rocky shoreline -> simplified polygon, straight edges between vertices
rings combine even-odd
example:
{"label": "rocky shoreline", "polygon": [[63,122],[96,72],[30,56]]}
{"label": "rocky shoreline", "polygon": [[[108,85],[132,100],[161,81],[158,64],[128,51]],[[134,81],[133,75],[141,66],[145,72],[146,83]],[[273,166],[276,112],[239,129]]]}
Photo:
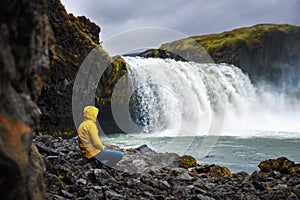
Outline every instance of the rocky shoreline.
{"label": "rocky shoreline", "polygon": [[259,164],[260,171],[256,171],[250,174],[244,172],[232,173],[227,168],[215,165],[198,165],[192,156],[179,156],[173,153],[157,153],[145,145],[131,149],[122,149],[113,145],[107,148],[122,150],[125,154],[121,162],[113,169],[103,169],[83,158],[80,153],[77,143],[77,138],[68,139],[56,138],[49,136],[38,135],[33,139],[45,163],[44,177],[46,186],[46,199],[144,199],[250,199],[300,199],[300,165],[282,157],[277,159],[264,161]]}

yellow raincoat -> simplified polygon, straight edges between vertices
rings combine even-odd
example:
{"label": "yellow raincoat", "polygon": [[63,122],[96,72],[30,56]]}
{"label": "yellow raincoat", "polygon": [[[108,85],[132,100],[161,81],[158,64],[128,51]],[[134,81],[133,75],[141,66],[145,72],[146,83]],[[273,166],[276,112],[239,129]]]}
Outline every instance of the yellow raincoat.
{"label": "yellow raincoat", "polygon": [[98,130],[96,125],[96,121],[99,110],[96,107],[92,106],[86,106],[84,109],[84,120],[80,125],[78,129],[78,141],[81,152],[83,156],[89,159],[93,157],[103,150],[104,150],[104,147],[98,135]]}

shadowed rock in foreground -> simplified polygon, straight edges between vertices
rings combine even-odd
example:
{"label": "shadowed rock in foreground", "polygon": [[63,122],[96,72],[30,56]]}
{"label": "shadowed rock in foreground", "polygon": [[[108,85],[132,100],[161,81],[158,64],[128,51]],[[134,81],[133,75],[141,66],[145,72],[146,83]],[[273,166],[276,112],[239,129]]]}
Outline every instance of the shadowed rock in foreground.
{"label": "shadowed rock in foreground", "polygon": [[5,200],[14,199],[43,199],[44,191],[42,175],[43,165],[40,157],[34,145],[32,145],[32,137],[38,125],[40,111],[36,104],[37,99],[40,92],[42,83],[41,81],[45,75],[49,67],[48,50],[53,36],[47,17],[46,0],[35,1],[27,0],[14,1],[6,0],[1,0],[0,5],[0,110],[0,198]]}
{"label": "shadowed rock in foreground", "polygon": [[[273,199],[299,199],[300,195],[300,179],[299,166],[285,158],[261,162],[260,167],[264,166],[261,171],[250,174],[243,172],[232,174],[228,168],[212,165],[200,165],[196,163],[194,158],[190,156],[179,156],[173,153],[157,153],[145,145],[132,149],[123,149],[113,146],[109,148],[121,150],[125,153],[123,158],[115,169],[103,169],[98,167],[93,163],[89,162],[81,156],[77,143],[77,138],[66,140],[49,136],[36,136],[35,142],[46,164],[47,171],[43,174],[47,185],[47,199],[162,199]],[[295,169],[296,170],[277,171],[287,166]],[[291,163],[287,165],[285,163]]]}

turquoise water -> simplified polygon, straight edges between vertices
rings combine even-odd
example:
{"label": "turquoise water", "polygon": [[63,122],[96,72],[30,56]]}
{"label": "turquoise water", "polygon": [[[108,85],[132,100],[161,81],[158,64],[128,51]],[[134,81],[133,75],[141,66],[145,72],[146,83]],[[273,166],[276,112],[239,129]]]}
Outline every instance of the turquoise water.
{"label": "turquoise water", "polygon": [[[244,138],[233,136],[220,136],[214,145],[209,146],[211,149],[205,157],[201,158],[200,155],[200,148],[205,144],[202,142],[210,140],[210,137],[202,136],[198,136],[192,137],[190,136],[177,138],[173,137],[146,137],[138,135],[124,135],[120,134],[107,137],[102,137],[103,143],[110,145],[116,145],[125,148],[137,147],[144,144],[148,145],[151,148],[159,152],[172,152],[181,155],[185,154],[190,155],[196,158],[199,164],[215,164],[227,167],[233,172],[245,171],[245,172],[250,173],[258,169],[258,165],[262,160],[271,159],[283,156],[300,164],[300,137],[294,137],[290,138],[282,137],[278,138],[266,137],[256,137],[258,136]],[[295,134],[299,136],[300,134]]]}

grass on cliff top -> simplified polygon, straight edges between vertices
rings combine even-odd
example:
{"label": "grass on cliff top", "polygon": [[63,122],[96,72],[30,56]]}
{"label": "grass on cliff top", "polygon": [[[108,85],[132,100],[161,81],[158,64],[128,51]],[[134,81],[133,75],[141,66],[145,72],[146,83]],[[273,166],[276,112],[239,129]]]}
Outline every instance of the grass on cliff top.
{"label": "grass on cliff top", "polygon": [[[263,40],[269,33],[274,31],[287,33],[293,31],[299,31],[300,27],[290,25],[286,24],[261,24],[250,27],[241,28],[217,34],[212,34],[200,36],[194,36],[190,38],[203,46],[209,53],[216,52],[220,52],[225,49],[229,49],[233,50],[237,48],[242,44],[245,44],[250,50],[262,47],[264,42]],[[194,47],[190,46],[191,42],[187,39],[184,39],[162,45],[162,48],[170,50],[175,49],[181,48],[183,50],[193,49]]]}

